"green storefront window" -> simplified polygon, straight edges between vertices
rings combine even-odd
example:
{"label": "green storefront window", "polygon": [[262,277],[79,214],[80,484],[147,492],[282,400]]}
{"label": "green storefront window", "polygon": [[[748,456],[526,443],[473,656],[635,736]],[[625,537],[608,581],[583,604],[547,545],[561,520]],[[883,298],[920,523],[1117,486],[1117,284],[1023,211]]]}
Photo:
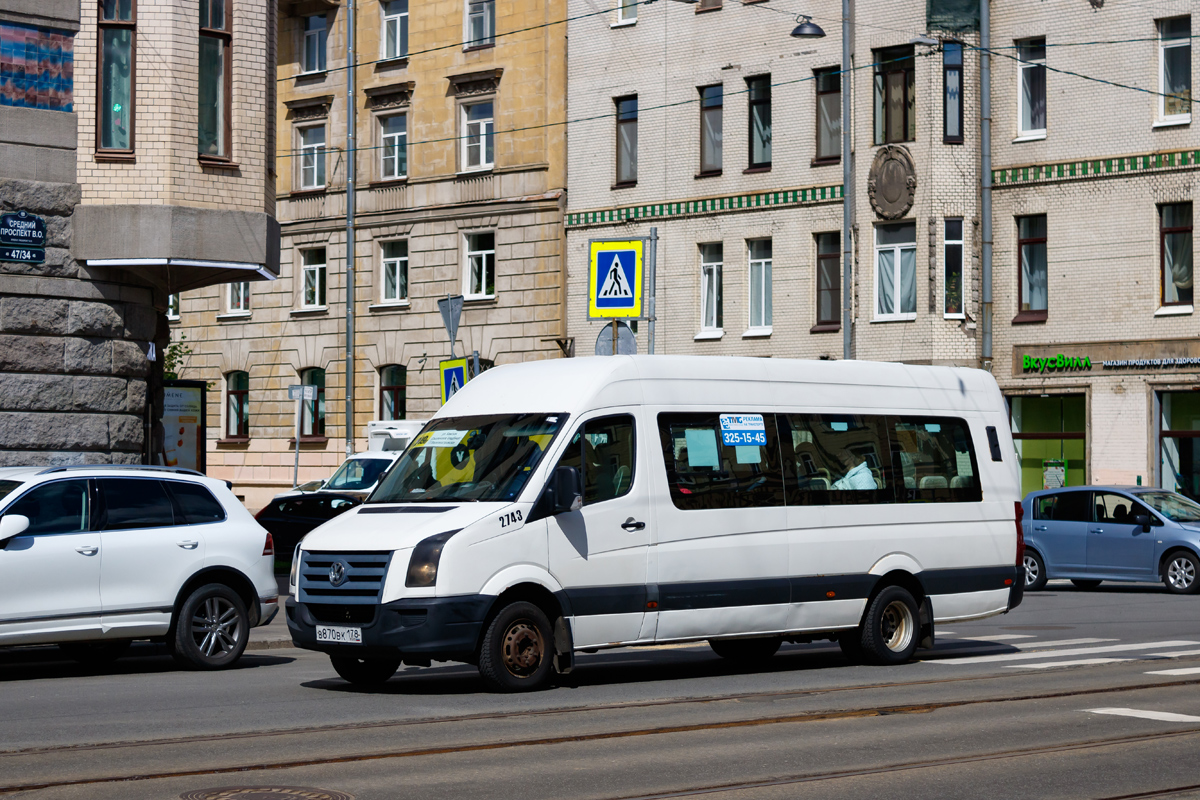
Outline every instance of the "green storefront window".
{"label": "green storefront window", "polygon": [[1193,499],[1200,498],[1200,393],[1188,392],[1162,392],[1159,396],[1161,409],[1160,460],[1160,483],[1163,488],[1178,492]]}
{"label": "green storefront window", "polygon": [[1054,480],[1053,462],[1063,462],[1065,466],[1065,486],[1086,485],[1086,396],[1081,395],[1058,395],[1046,397],[1020,396],[1009,397],[1013,437],[1018,454],[1023,494],[1046,487],[1048,477]]}

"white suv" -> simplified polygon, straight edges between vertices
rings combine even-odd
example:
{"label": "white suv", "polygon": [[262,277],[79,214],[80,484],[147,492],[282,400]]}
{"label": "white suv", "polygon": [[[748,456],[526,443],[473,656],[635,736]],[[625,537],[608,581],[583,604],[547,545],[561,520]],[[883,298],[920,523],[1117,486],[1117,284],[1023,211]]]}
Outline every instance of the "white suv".
{"label": "white suv", "polygon": [[273,573],[273,541],[223,482],[193,471],[161,467],[75,466],[0,468],[0,646],[54,643],[79,660],[109,660],[120,655],[135,638],[165,640],[177,660],[196,669],[218,669],[233,665],[244,652],[251,627],[268,623],[277,612],[277,585]]}

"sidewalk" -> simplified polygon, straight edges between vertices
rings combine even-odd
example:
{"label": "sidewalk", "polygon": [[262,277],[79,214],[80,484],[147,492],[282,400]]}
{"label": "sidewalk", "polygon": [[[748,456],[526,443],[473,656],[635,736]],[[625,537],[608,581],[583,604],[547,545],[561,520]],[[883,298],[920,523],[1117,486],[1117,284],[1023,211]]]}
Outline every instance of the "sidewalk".
{"label": "sidewalk", "polygon": [[287,626],[284,604],[288,596],[288,575],[277,576],[279,588],[279,609],[274,618],[268,625],[252,628],[246,650],[251,651],[286,648],[292,648],[293,644]]}

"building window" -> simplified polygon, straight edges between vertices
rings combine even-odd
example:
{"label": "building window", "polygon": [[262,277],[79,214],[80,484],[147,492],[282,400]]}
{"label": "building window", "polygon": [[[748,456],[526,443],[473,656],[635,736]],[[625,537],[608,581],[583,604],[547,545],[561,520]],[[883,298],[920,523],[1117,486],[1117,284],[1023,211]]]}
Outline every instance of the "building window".
{"label": "building window", "polygon": [[491,232],[466,235],[466,281],[467,285],[465,294],[467,299],[479,299],[495,297],[495,234]]}
{"label": "building window", "polygon": [[465,171],[491,169],[494,165],[494,122],[492,101],[462,106],[464,134],[463,143],[463,162]]}
{"label": "building window", "polygon": [[326,50],[328,30],[327,15],[320,14],[303,17],[303,52],[302,73],[322,72],[326,70]]}
{"label": "building window", "polygon": [[1086,396],[1081,394],[1045,397],[1029,396],[1008,396],[1013,438],[1020,470],[1022,495],[1045,488],[1088,485],[1085,472],[1086,428]]}
{"label": "building window", "polygon": [[1200,500],[1200,394],[1189,392],[1159,392],[1160,413],[1159,458],[1160,473],[1158,483],[1162,488],[1179,493],[1193,500]]}
{"label": "building window", "polygon": [[134,0],[101,0],[99,25],[100,49],[99,78],[98,149],[131,152],[134,148],[134,108],[135,97],[134,74],[136,31]]}
{"label": "building window", "polygon": [[325,436],[325,369],[311,368],[301,371],[301,384],[317,386],[317,398],[313,400],[301,400],[301,438],[320,438]]}
{"label": "building window", "polygon": [[1019,87],[1018,132],[1020,136],[1044,136],[1046,129],[1046,50],[1044,37],[1017,43],[1019,78]]}
{"label": "building window", "polygon": [[914,222],[876,225],[875,270],[876,301],[875,320],[913,320],[916,315],[916,227]]}
{"label": "building window", "polygon": [[229,158],[231,63],[231,0],[200,0],[198,102],[198,152],[200,156]]}
{"label": "building window", "polygon": [[250,312],[250,282],[236,282],[228,285],[228,312]]}
{"label": "building window", "polygon": [[912,46],[874,50],[874,134],[875,144],[911,141],[916,139],[915,81],[915,64]]}
{"label": "building window", "polygon": [[248,409],[249,387],[249,376],[247,371],[233,371],[226,375],[227,384],[226,391],[227,397],[226,438],[245,438],[249,436],[249,413]]}
{"label": "building window", "polygon": [[761,239],[748,241],[749,250],[750,308],[749,326],[751,330],[770,330],[772,325],[772,239]]}
{"label": "building window", "polygon": [[830,163],[840,161],[841,147],[841,76],[839,68],[819,70],[815,73],[816,93],[816,117],[817,121],[816,140],[816,161]]}
{"label": "building window", "polygon": [[408,300],[408,242],[403,240],[382,243],[383,291],[382,301],[396,303]]}
{"label": "building window", "polygon": [[617,17],[617,24],[631,24],[637,22],[638,4],[638,0],[618,0]]}
{"label": "building window", "polygon": [[638,134],[638,96],[616,98],[617,122],[616,136],[617,140],[617,151],[616,183],[620,186],[636,185],[637,179]]}
{"label": "building window", "polygon": [[821,233],[816,235],[817,255],[817,306],[816,325],[824,327],[831,326],[840,328],[840,287],[841,283],[840,266],[839,233]]}
{"label": "building window", "polygon": [[960,144],[964,142],[963,122],[963,44],[956,42],[944,42],[943,47],[943,59],[944,123],[943,142],[950,144]]}
{"label": "building window", "polygon": [[1193,301],[1193,248],[1192,203],[1160,205],[1160,248],[1162,305],[1191,305]]}
{"label": "building window", "polygon": [[389,365],[381,369],[380,419],[387,421],[405,419],[406,409],[406,367],[397,365]]}
{"label": "building window", "polygon": [[1190,118],[1190,75],[1191,69],[1190,16],[1159,20],[1160,44],[1159,49],[1160,81],[1159,118],[1165,121],[1185,121]]}
{"label": "building window", "polygon": [[408,53],[408,0],[388,0],[383,3],[384,25],[384,59],[392,59],[406,57]]}
{"label": "building window", "polygon": [[406,177],[407,171],[407,122],[405,113],[380,118],[381,144],[381,179],[386,180],[400,179]]}
{"label": "building window", "polygon": [[487,46],[493,45],[495,36],[495,0],[467,0],[466,41],[467,48]]}
{"label": "building window", "polygon": [[723,89],[721,85],[700,88],[700,123],[701,133],[700,140],[701,152],[700,175],[716,175],[722,172],[722,139]]}
{"label": "building window", "polygon": [[1045,215],[1017,217],[1018,231],[1019,311],[1024,314],[1033,314],[1043,319],[1047,311],[1048,276],[1047,253],[1047,224]]}
{"label": "building window", "polygon": [[298,129],[300,149],[300,184],[302,190],[321,189],[325,187],[325,166],[326,162],[325,133],[324,124]]}
{"label": "building window", "polygon": [[963,236],[963,220],[959,218],[946,218],[944,222],[944,318],[965,319],[964,295]]}
{"label": "building window", "polygon": [[302,308],[324,308],[326,304],[326,248],[315,248],[302,251],[303,294],[302,299]]}
{"label": "building window", "polygon": [[770,168],[772,161],[772,136],[771,81],[770,76],[747,78],[749,102],[749,169]]}
{"label": "building window", "polygon": [[181,304],[180,294],[169,294],[166,315],[168,320],[175,321],[180,320]]}
{"label": "building window", "polygon": [[701,265],[701,331],[723,331],[723,307],[722,284],[723,248],[722,243],[700,244]]}
{"label": "building window", "polygon": [[722,7],[722,0],[699,0],[697,7],[697,11],[704,10],[718,9]]}

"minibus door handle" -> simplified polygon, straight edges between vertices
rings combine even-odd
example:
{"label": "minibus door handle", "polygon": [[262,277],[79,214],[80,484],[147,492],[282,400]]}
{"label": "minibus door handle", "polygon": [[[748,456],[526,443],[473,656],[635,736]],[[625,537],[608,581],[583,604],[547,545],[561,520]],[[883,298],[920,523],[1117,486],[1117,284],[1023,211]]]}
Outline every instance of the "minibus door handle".
{"label": "minibus door handle", "polygon": [[644,522],[636,521],[633,517],[629,517],[621,526],[624,530],[630,532],[643,530],[646,526]]}

